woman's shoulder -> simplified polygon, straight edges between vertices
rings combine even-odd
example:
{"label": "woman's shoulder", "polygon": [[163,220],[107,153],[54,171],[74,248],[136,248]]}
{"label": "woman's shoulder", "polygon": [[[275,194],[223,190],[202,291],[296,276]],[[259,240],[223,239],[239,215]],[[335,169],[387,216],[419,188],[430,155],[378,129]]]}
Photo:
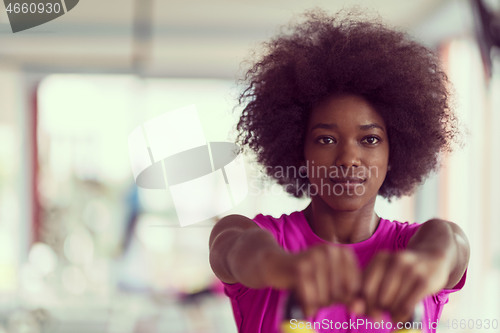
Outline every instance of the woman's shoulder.
{"label": "woman's shoulder", "polygon": [[375,233],[378,239],[385,239],[390,242],[394,245],[394,249],[401,249],[406,248],[407,244],[411,238],[415,233],[421,225],[420,223],[412,222],[407,221],[403,222],[396,220],[392,220],[381,218],[379,225]]}
{"label": "woman's shoulder", "polygon": [[303,215],[302,211],[295,211],[287,214],[285,213],[278,217],[274,217],[273,215],[262,214],[262,213],[256,215],[253,219],[255,223],[263,222],[284,223],[289,223],[294,221],[301,220]]}
{"label": "woman's shoulder", "polygon": [[306,248],[321,241],[312,231],[302,211],[295,211],[290,213],[284,214],[278,217],[274,217],[271,215],[258,214],[253,220],[258,226],[271,232],[279,244],[288,251],[298,251]]}
{"label": "woman's shoulder", "polygon": [[419,228],[421,224],[417,222],[404,221],[404,222],[401,221],[388,219],[384,218],[380,218],[380,226],[384,229],[408,230],[418,229]]}
{"label": "woman's shoulder", "polygon": [[295,212],[284,214],[278,217],[275,217],[271,215],[257,214],[252,220],[260,227],[268,230],[274,233],[277,232],[281,232],[285,226],[290,225],[295,225],[300,224],[303,220],[303,214],[299,211],[295,211]]}

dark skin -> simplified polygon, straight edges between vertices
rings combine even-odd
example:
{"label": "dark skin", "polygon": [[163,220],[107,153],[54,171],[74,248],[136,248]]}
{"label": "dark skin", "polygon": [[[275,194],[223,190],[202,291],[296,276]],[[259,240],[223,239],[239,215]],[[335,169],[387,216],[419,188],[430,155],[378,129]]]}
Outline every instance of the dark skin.
{"label": "dark skin", "polygon": [[[250,219],[237,215],[231,215],[222,219],[214,228],[210,237],[210,263],[216,275],[223,281],[229,283],[238,282],[252,288],[272,287],[278,289],[288,289],[296,294],[306,315],[312,315],[320,308],[336,303],[343,303],[353,312],[379,319],[383,311],[388,312],[394,321],[406,320],[421,299],[444,288],[451,288],[459,282],[467,267],[469,256],[469,247],[466,236],[458,226],[451,222],[435,219],[425,222],[410,240],[406,250],[397,253],[381,252],[375,254],[368,266],[361,270],[351,249],[343,246],[319,245],[297,254],[286,253],[277,243],[269,232],[261,229]],[[349,95],[331,97],[313,109],[308,125],[304,152],[310,183],[324,189],[311,196],[311,202],[304,212],[305,216],[313,231],[320,237],[334,244],[347,244],[360,242],[370,237],[376,229],[380,220],[374,210],[376,196],[388,170],[389,144],[384,121],[372,106],[361,97]],[[312,173],[313,166],[324,166],[330,172]]]}

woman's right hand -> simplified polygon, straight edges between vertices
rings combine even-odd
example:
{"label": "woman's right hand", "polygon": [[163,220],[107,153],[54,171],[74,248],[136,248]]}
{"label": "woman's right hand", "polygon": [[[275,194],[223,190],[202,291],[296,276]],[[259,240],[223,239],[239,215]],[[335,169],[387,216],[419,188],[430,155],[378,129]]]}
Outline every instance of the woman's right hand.
{"label": "woman's right hand", "polygon": [[361,272],[358,266],[357,259],[353,251],[347,247],[322,244],[311,248],[305,251],[294,254],[280,253],[274,252],[265,257],[264,263],[268,274],[267,279],[272,283],[273,287],[291,290],[300,304],[305,315],[310,316],[314,314],[321,308],[336,303],[346,304],[351,310],[355,311],[356,304],[360,302],[359,297],[361,285]]}

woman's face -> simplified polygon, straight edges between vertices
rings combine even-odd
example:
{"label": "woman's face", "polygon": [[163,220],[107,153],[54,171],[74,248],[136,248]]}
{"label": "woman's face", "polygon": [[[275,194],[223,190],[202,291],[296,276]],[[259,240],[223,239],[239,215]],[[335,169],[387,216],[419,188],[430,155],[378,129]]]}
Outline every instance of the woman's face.
{"label": "woman's face", "polygon": [[361,208],[374,201],[387,173],[389,153],[389,145],[386,127],[383,119],[369,103],[360,96],[352,95],[342,95],[329,98],[313,109],[308,124],[304,149],[308,178],[310,182],[309,193],[313,200],[322,199],[331,209],[345,211],[353,211]]}

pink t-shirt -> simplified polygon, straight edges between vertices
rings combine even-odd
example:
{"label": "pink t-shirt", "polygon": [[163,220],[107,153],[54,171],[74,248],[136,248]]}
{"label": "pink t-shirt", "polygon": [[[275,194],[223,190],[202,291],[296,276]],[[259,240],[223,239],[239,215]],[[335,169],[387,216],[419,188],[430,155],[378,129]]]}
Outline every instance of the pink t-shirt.
{"label": "pink t-shirt", "polygon": [[[278,333],[280,324],[283,320],[285,304],[289,296],[288,291],[267,288],[263,289],[253,289],[240,284],[224,284],[226,295],[230,298],[237,326],[240,333]],[[296,252],[304,250],[314,245],[328,242],[322,239],[312,231],[302,211],[275,218],[269,216],[259,215],[254,218],[254,222],[262,228],[270,231],[281,246],[289,252]],[[357,255],[361,267],[365,267],[369,262],[375,253],[381,250],[396,251],[406,248],[408,242],[420,225],[382,219],[373,235],[368,239],[358,243],[345,245],[351,247]],[[334,305],[322,309],[313,317],[308,319],[316,332],[356,332],[361,333],[390,332],[396,328],[390,328],[391,323],[388,317],[384,318],[385,325],[381,326],[367,319],[350,314],[343,305]],[[434,333],[444,305],[448,302],[448,294],[461,289],[465,282],[465,273],[461,280],[453,289],[444,290],[423,300],[423,332],[430,332]],[[291,322],[291,328],[298,327],[295,322]]]}

